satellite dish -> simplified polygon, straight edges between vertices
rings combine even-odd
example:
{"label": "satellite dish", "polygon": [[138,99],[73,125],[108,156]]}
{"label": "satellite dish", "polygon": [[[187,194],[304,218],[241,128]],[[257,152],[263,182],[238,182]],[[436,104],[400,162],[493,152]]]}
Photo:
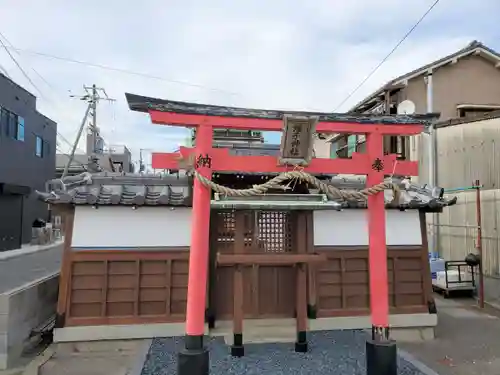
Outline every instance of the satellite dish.
{"label": "satellite dish", "polygon": [[415,113],[415,108],[416,110],[415,104],[410,100],[404,100],[398,105],[397,110],[397,114],[400,115],[410,115]]}

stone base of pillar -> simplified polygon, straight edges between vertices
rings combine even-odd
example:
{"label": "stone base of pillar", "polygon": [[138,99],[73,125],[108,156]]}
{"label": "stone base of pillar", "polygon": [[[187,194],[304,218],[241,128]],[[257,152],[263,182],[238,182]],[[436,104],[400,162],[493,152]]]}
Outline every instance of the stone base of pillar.
{"label": "stone base of pillar", "polygon": [[197,349],[185,349],[178,353],[178,364],[177,375],[209,375],[209,351],[205,348],[195,350]]}
{"label": "stone base of pillar", "polygon": [[231,347],[231,355],[235,357],[243,357],[244,355],[243,336],[242,334],[234,334],[233,337],[233,344]]}
{"label": "stone base of pillar", "polygon": [[370,339],[366,343],[366,361],[367,375],[397,375],[397,349],[395,341],[378,341]]}
{"label": "stone base of pillar", "polygon": [[308,350],[307,333],[304,331],[299,331],[301,332],[297,332],[297,340],[295,343],[295,352],[304,353],[306,353]]}
{"label": "stone base of pillar", "polygon": [[177,375],[209,375],[209,353],[203,344],[203,335],[197,336],[186,335],[185,340],[185,349],[184,349],[178,353],[178,362]]}

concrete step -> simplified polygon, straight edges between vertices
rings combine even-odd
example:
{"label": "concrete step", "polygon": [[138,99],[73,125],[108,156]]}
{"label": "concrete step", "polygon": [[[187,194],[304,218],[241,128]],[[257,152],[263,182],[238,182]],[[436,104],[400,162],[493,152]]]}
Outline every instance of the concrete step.
{"label": "concrete step", "polygon": [[[244,343],[288,343],[295,342],[296,338],[296,326],[295,319],[249,319],[244,321],[243,328],[243,339]],[[233,330],[232,322],[218,322],[215,329],[210,330],[210,336],[223,336],[226,344],[231,345],[233,344]]]}
{"label": "concrete step", "polygon": [[106,353],[111,355],[115,354],[135,352],[141,348],[145,343],[146,340],[105,340],[101,341],[81,342],[59,343],[56,344],[58,356],[69,355],[84,353]]}
{"label": "concrete step", "polygon": [[[295,318],[287,318],[283,319],[244,319],[243,324],[244,328],[252,328],[257,327],[255,328],[266,327],[284,327],[295,326],[296,322]],[[216,321],[216,328],[227,328],[232,329],[233,325],[233,320],[229,321]]]}
{"label": "concrete step", "polygon": [[53,352],[47,360],[39,365],[36,374],[39,375],[127,375],[139,373],[139,367],[142,367],[147,350],[150,345],[150,340],[117,340],[113,341],[85,342],[57,344],[53,346]]}
{"label": "concrete step", "polygon": [[97,358],[93,357],[71,358],[63,358],[51,359],[40,368],[38,372],[39,375],[127,375],[130,365],[127,361],[128,358],[118,357],[111,356],[113,357],[105,357]]}

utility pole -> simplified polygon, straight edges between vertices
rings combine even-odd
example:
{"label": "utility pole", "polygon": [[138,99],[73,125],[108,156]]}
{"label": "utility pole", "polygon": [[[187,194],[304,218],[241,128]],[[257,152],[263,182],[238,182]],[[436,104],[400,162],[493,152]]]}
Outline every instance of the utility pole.
{"label": "utility pole", "polygon": [[138,151],[140,151],[139,168],[139,173],[143,173],[145,169],[145,166],[143,162],[143,156],[142,152],[143,150],[142,148]]}
{"label": "utility pole", "polygon": [[[436,132],[434,128],[434,124],[430,124],[428,129],[427,146],[426,150],[427,154],[428,184],[432,189],[437,185],[436,176]],[[438,215],[434,214],[431,214],[432,219],[431,221],[433,229],[430,234],[428,244],[429,250],[433,252],[438,252],[438,235],[439,230],[438,221]],[[429,71],[425,77],[426,89],[426,110],[428,114],[433,113],[433,78],[432,71]]]}
{"label": "utility pole", "polygon": [[89,111],[90,113],[91,104],[89,103],[87,107],[86,111],[80,126],[74,143],[73,143],[71,152],[68,159],[67,163],[65,166],[62,176],[62,178],[66,177],[70,166],[73,160],[75,152],[88,117]]}
{"label": "utility pole", "polygon": [[73,160],[76,149],[79,142],[90,112],[91,112],[92,120],[88,125],[88,135],[91,140],[87,139],[86,150],[88,161],[88,166],[93,163],[91,161],[95,157],[97,142],[99,135],[99,129],[97,126],[97,104],[102,100],[110,102],[116,101],[108,96],[104,88],[100,88],[94,84],[91,86],[83,86],[86,93],[80,96],[74,95],[70,95],[70,97],[79,99],[88,103],[86,111],[79,129],[68,160],[63,173],[62,177],[65,177]]}
{"label": "utility pole", "polygon": [[[152,151],[152,149],[146,148],[140,148],[139,151],[139,173],[143,173],[146,172],[146,165],[143,158],[143,151],[150,152]],[[148,165],[150,165],[149,163]]]}

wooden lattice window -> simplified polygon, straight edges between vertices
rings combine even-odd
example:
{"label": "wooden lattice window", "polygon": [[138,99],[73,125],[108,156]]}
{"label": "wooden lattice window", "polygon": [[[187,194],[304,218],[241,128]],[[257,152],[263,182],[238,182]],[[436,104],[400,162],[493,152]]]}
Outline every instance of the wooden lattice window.
{"label": "wooden lattice window", "polygon": [[236,228],[235,215],[235,211],[218,211],[217,214],[217,241],[219,244],[219,246],[226,247],[228,251],[234,243],[235,233]]}
{"label": "wooden lattice window", "polygon": [[270,211],[260,211],[256,213],[256,221],[255,226],[256,230],[255,236],[260,249],[262,249],[267,253],[281,253],[292,252],[292,232],[290,216],[290,212]]}

